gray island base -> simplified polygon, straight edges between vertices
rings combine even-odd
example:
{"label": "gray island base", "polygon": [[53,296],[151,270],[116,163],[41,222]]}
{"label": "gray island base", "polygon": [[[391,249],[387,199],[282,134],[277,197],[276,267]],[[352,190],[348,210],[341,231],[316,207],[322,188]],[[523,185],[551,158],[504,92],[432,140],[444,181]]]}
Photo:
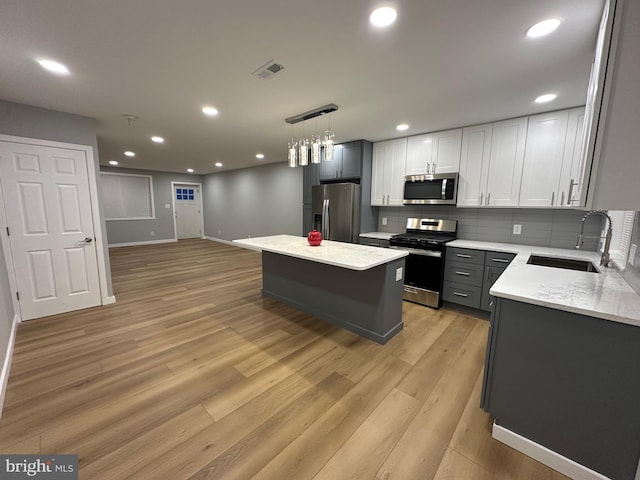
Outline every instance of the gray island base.
{"label": "gray island base", "polygon": [[274,299],[381,344],[385,344],[403,328],[402,314],[404,267],[407,252],[332,241],[323,241],[321,246],[313,247],[308,245],[306,238],[287,235],[233,240],[241,247],[262,251],[263,295]]}
{"label": "gray island base", "polygon": [[262,251],[263,282],[262,294],[270,297],[383,345],[403,328],[402,313],[402,281],[396,281],[397,268],[404,269],[404,258],[362,271],[348,269],[274,253]]}

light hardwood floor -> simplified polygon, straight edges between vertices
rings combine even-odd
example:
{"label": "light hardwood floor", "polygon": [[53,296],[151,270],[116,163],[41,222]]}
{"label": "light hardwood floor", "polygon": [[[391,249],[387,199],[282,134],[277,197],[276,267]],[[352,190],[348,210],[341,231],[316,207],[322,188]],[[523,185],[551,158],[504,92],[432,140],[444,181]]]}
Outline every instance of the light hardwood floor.
{"label": "light hardwood floor", "polygon": [[488,324],[485,319],[445,308],[435,310],[404,302],[404,329],[384,347],[262,296],[260,254],[207,240],[187,240],[176,243],[111,249],[111,263],[116,304],[23,323],[19,327],[0,432],[0,453],[78,453],[81,479],[394,479],[555,480],[567,478],[490,438],[491,418],[478,407]]}

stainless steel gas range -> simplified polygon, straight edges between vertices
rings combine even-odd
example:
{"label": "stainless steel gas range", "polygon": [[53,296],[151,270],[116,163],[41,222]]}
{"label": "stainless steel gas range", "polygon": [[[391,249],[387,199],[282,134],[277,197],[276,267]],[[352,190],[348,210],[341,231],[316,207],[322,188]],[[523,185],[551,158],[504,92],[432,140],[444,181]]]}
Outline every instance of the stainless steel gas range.
{"label": "stainless steel gas range", "polygon": [[390,247],[410,252],[406,259],[403,299],[438,309],[442,303],[442,289],[446,243],[456,239],[457,221],[453,220],[408,218],[406,228],[406,233],[392,236],[390,240]]}

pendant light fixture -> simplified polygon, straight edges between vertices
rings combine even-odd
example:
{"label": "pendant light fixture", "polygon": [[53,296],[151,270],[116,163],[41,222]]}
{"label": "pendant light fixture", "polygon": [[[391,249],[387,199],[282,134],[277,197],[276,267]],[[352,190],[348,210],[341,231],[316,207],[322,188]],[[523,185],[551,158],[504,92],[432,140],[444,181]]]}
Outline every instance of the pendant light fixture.
{"label": "pendant light fixture", "polygon": [[312,137],[311,144],[311,164],[319,164],[321,160],[321,145],[322,145],[320,137],[317,133],[317,116],[315,122],[315,131]]}
{"label": "pendant light fixture", "polygon": [[[337,110],[338,106],[334,104],[329,104],[322,107],[291,117],[285,119],[286,122],[292,125],[292,135],[291,139],[288,143],[288,161],[289,167],[306,166],[309,164],[309,154],[311,154],[311,164],[320,164],[322,157],[322,150],[324,150],[324,156],[325,160],[332,160],[334,151],[334,133],[331,129],[330,113]],[[329,114],[329,128],[322,136],[317,133],[317,117],[325,114]],[[316,118],[315,129],[314,134],[309,138],[305,138],[304,127],[304,122],[312,118]],[[302,136],[297,142],[295,139],[293,129],[293,124],[302,122]]]}
{"label": "pendant light fixture", "polygon": [[289,167],[294,168],[297,166],[297,143],[294,139],[294,128],[292,124],[291,131],[291,139],[288,144],[288,159]]}
{"label": "pendant light fixture", "polygon": [[325,133],[322,144],[323,143],[325,155],[325,160],[329,161],[333,159],[334,141],[335,136],[331,128],[331,112],[328,115],[328,129]]}
{"label": "pendant light fixture", "polygon": [[309,147],[310,143],[308,138],[305,138],[304,133],[304,121],[302,127],[302,137],[299,141],[299,158],[298,162],[300,166],[304,166],[308,165],[308,161]]}

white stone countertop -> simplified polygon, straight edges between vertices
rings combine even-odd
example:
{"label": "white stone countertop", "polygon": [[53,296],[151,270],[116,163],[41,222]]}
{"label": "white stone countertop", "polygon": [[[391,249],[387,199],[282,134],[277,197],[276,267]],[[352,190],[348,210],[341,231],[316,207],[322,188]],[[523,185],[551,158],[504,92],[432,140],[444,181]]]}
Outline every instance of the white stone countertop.
{"label": "white stone countertop", "polygon": [[234,240],[233,242],[239,246],[260,251],[266,251],[340,267],[349,269],[363,271],[404,257],[409,254],[404,251],[340,242],[323,240],[320,246],[310,246],[306,237],[300,237],[289,235],[277,235],[273,236],[261,237]]}
{"label": "white stone countertop", "polygon": [[[517,255],[492,287],[490,293],[495,296],[632,325],[640,327],[640,296],[629,286],[616,269],[612,267],[606,268],[599,265],[600,253],[577,250],[464,240],[456,240],[448,243],[447,247],[455,247],[512,253]],[[555,257],[589,260],[597,267],[600,273],[584,272],[527,264],[530,254],[536,254]]]}
{"label": "white stone countertop", "polygon": [[385,240],[389,240],[393,235],[397,235],[397,233],[379,232],[365,232],[367,233],[362,233],[358,236],[362,237]]}

